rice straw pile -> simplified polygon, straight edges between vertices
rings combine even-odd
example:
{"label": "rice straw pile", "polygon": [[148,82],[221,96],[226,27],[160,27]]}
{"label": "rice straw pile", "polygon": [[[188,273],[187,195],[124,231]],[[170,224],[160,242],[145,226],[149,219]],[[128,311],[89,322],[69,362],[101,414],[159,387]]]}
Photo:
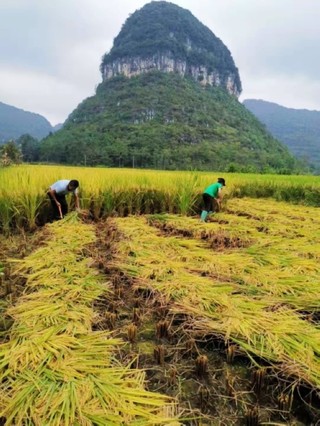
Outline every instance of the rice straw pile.
{"label": "rice straw pile", "polygon": [[117,362],[114,355],[122,343],[107,332],[91,331],[91,324],[93,316],[92,303],[101,294],[110,291],[109,283],[104,282],[95,270],[88,268],[89,260],[84,255],[84,247],[96,241],[93,227],[79,223],[75,215],[71,214],[63,220],[50,225],[51,236],[45,245],[17,264],[16,273],[26,276],[27,282],[26,291],[16,305],[7,312],[14,320],[8,341],[0,346],[0,417],[6,418],[6,425],[35,425],[39,426],[82,425],[139,425],[174,424],[175,420],[170,413],[175,410],[168,397],[149,392],[144,389],[145,376],[143,371],[132,369]]}

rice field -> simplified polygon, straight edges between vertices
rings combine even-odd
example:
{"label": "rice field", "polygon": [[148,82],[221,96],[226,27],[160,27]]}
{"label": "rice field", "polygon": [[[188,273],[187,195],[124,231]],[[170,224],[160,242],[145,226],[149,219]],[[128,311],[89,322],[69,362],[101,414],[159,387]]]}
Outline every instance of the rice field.
{"label": "rice field", "polygon": [[[227,182],[222,210],[211,217],[208,223],[199,222],[202,189],[217,178],[217,174],[31,166],[0,169],[0,287],[0,424],[11,425],[224,425],[317,425],[320,421],[320,303],[319,299],[320,251],[319,178],[308,176],[265,176],[223,174]],[[72,212],[63,220],[48,224],[49,208],[45,193],[47,187],[59,178],[75,178],[80,180],[82,209],[88,212],[84,220]]]}
{"label": "rice field", "polygon": [[73,425],[166,424],[173,424],[172,416],[168,414],[173,403],[165,396],[143,390],[144,372],[121,365],[115,355],[122,342],[105,331],[92,331],[93,312],[92,303],[102,295],[110,291],[110,284],[104,281],[87,267],[88,259],[82,255],[83,247],[95,241],[93,226],[79,224],[76,216],[72,216],[50,226],[50,241],[27,257],[18,261],[15,273],[26,278],[24,294],[20,296],[16,304],[6,310],[6,316],[14,319],[7,340],[0,345],[0,413],[6,425]]}
{"label": "rice field", "polygon": [[[149,170],[88,168],[35,165],[23,165],[9,168],[0,168],[0,232],[7,233],[16,228],[21,228],[32,230],[48,221],[49,215],[49,202],[46,196],[46,189],[58,179],[78,179],[80,183],[81,207],[89,211],[92,219],[111,216],[125,216],[129,214],[142,214],[167,212],[190,215],[199,213],[201,202],[201,193],[206,186],[215,181],[219,175],[215,173],[153,171]],[[239,174],[231,174],[223,173],[227,183],[226,192],[226,197],[272,198],[277,200],[313,206],[320,206],[320,178],[316,176],[294,176]]]}

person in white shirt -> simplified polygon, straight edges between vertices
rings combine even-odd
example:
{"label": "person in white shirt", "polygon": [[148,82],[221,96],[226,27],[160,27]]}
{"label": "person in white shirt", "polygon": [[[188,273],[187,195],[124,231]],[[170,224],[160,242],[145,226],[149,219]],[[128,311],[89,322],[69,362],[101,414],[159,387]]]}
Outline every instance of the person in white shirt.
{"label": "person in white shirt", "polygon": [[74,197],[75,202],[75,206],[78,211],[79,207],[79,201],[78,190],[79,184],[78,180],[59,180],[50,186],[47,192],[50,199],[53,210],[54,215],[54,219],[62,219],[64,215],[66,215],[68,211],[68,205],[66,199],[66,194],[72,193]]}

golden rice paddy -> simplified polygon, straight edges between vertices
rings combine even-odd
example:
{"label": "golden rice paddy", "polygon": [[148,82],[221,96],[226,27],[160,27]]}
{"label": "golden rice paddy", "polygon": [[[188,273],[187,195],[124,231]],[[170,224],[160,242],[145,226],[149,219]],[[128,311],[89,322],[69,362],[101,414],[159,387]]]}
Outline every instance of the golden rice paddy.
{"label": "golden rice paddy", "polygon": [[[176,424],[198,426],[202,425],[317,424],[320,418],[320,309],[319,293],[320,271],[320,219],[318,198],[320,187],[317,177],[286,177],[225,175],[228,185],[222,211],[212,216],[207,224],[199,221],[202,188],[213,179],[209,174],[64,168],[38,166],[37,170],[25,167],[0,170],[0,225],[1,229],[0,272],[1,293],[0,314],[0,421],[7,425],[163,425]],[[73,212],[63,220],[37,228],[47,222],[49,207],[44,190],[58,178],[80,178],[82,208],[89,212],[85,224]],[[28,249],[29,234],[25,231],[34,231],[39,240]],[[14,248],[17,237],[23,249]],[[269,194],[270,198],[251,198]],[[284,201],[296,201],[301,204],[290,204]]]}

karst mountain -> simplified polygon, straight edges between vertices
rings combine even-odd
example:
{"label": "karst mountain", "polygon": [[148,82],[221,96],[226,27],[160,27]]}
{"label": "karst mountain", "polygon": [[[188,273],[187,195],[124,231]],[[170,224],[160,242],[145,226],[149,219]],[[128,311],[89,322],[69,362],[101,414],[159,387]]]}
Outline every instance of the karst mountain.
{"label": "karst mountain", "polygon": [[296,161],[287,148],[269,134],[264,126],[237,100],[242,89],[239,73],[229,50],[218,37],[187,10],[165,1],[152,1],[128,17],[114,41],[112,49],[103,56],[100,68],[103,81],[97,86],[95,95],[84,100],[70,115],[61,130],[42,141],[42,159],[59,163],[166,169],[265,171],[291,171],[297,166]]}

